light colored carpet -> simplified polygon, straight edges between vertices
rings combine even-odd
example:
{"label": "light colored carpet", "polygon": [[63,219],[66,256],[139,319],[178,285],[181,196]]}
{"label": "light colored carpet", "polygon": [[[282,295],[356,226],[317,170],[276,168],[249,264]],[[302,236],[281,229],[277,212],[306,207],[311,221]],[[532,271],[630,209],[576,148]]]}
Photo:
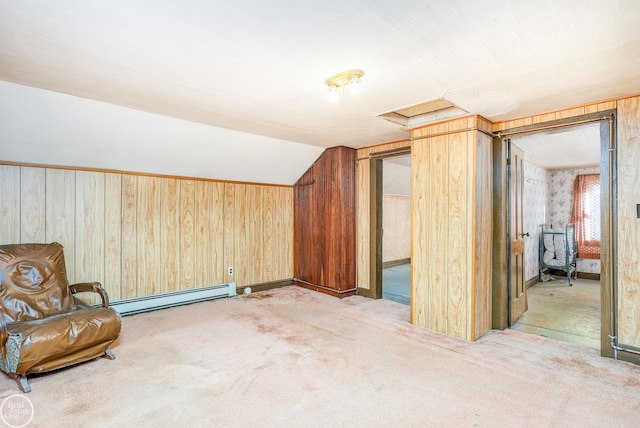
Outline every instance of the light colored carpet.
{"label": "light colored carpet", "polygon": [[[356,295],[342,300],[293,286],[250,295],[192,305],[123,318],[123,334],[113,348],[117,360],[98,359],[69,369],[31,378],[33,392],[27,395],[35,407],[34,427],[361,427],[640,427],[640,366],[599,357],[596,351],[512,330],[489,333],[473,344],[441,335],[408,324],[408,306],[385,300],[371,300]],[[3,375],[0,379],[0,399],[18,391],[13,381]]]}

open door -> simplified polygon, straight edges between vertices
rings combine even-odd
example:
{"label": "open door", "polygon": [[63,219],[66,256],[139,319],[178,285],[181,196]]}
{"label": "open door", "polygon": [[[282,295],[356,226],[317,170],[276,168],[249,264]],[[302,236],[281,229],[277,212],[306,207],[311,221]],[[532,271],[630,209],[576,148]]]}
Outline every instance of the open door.
{"label": "open door", "polygon": [[527,303],[524,262],[524,254],[525,248],[524,237],[529,235],[523,231],[524,219],[523,211],[524,171],[524,154],[522,150],[508,140],[508,174],[509,186],[508,221],[509,225],[507,238],[508,244],[508,273],[508,299],[509,303],[508,326],[512,327],[527,309]]}

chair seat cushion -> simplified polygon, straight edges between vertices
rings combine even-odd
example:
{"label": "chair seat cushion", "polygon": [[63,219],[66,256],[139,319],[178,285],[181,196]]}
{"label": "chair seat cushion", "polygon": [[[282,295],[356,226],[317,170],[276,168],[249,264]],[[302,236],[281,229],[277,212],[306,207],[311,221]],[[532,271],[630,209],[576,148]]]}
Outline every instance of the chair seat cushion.
{"label": "chair seat cushion", "polygon": [[18,355],[7,355],[7,366],[5,371],[21,374],[42,372],[67,366],[103,355],[107,347],[118,337],[121,327],[120,315],[113,308],[89,308],[79,307],[73,311],[35,320],[16,322],[7,324],[9,335],[7,346],[8,354],[17,351]]}

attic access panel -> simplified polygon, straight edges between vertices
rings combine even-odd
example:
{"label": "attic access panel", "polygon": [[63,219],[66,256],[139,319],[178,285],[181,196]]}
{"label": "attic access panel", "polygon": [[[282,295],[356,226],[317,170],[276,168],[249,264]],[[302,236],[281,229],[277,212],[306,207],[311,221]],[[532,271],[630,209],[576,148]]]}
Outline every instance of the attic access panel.
{"label": "attic access panel", "polygon": [[439,121],[461,116],[468,114],[468,112],[458,107],[444,98],[440,98],[419,104],[399,109],[386,113],[378,115],[378,117],[406,127],[410,129]]}

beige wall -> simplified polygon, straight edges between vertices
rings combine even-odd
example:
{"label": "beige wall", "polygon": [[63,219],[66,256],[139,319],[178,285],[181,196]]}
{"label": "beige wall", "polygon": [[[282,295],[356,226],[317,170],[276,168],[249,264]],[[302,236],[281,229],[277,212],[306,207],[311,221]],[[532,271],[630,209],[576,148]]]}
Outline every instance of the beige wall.
{"label": "beige wall", "polygon": [[410,196],[398,195],[383,195],[383,263],[402,260],[410,258],[411,252],[411,205]]}
{"label": "beige wall", "polygon": [[[113,300],[117,300],[234,281],[239,286],[293,278],[292,229],[292,187],[187,179],[93,171],[9,165],[0,165],[0,244],[59,241],[64,246],[68,275],[71,282],[100,281]],[[234,276],[227,275],[228,266],[234,266]]]}

